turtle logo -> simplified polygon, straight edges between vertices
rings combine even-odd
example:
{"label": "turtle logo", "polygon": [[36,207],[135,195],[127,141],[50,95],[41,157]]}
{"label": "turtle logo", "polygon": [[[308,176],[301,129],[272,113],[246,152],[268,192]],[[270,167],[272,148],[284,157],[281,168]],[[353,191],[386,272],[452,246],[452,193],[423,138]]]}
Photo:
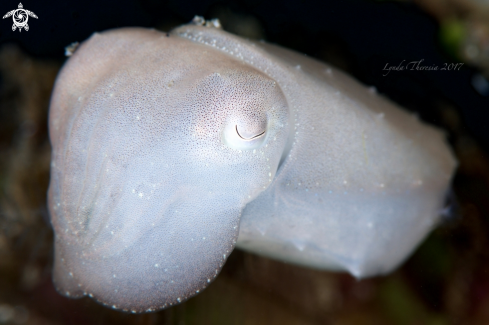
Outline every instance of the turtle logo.
{"label": "turtle logo", "polygon": [[37,19],[39,17],[32,12],[24,9],[22,3],[19,3],[18,8],[7,13],[3,16],[3,19],[7,18],[11,16],[13,17],[13,21],[14,23],[12,26],[12,30],[14,31],[18,28],[20,33],[22,29],[23,27],[27,32],[29,29],[29,27],[27,23],[28,21],[28,16],[30,16]]}

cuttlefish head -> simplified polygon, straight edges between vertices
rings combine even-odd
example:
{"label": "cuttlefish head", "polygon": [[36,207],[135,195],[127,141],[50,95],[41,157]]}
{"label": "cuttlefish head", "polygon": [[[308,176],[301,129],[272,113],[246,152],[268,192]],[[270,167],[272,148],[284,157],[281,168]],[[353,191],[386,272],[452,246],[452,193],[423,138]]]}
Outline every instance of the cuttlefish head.
{"label": "cuttlefish head", "polygon": [[[50,111],[50,134],[53,145],[53,165],[49,196],[49,207],[56,236],[54,281],[59,292],[72,297],[88,295],[116,309],[143,311],[164,308],[185,300],[202,290],[216,277],[236,243],[242,208],[272,183],[288,137],[288,105],[278,84],[265,74],[224,54],[195,51],[201,47],[187,41],[161,37],[150,45],[146,31],[132,29],[97,35],[81,46],[67,64],[57,80]],[[140,54],[122,52],[134,46]],[[102,58],[98,57],[103,48],[112,49]]]}

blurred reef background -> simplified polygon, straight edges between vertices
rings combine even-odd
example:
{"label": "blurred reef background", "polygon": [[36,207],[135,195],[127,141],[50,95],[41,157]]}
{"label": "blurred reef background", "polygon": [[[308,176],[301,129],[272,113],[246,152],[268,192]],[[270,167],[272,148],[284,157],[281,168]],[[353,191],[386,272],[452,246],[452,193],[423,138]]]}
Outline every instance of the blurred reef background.
{"label": "blurred reef background", "polygon": [[[330,1],[187,0],[95,1],[71,2],[55,1],[23,1],[24,8],[34,12],[39,19],[29,18],[30,31],[12,31],[12,18],[0,20],[0,324],[268,324],[359,324],[441,325],[450,324],[489,324],[489,2],[484,0],[434,0],[388,1],[356,0]],[[56,293],[51,281],[53,236],[46,207],[46,193],[49,180],[50,148],[47,125],[47,118],[50,95],[57,73],[65,60],[64,49],[69,44],[87,39],[93,32],[125,26],[145,26],[167,31],[175,26],[189,22],[195,15],[220,19],[224,29],[247,38],[266,40],[333,64],[420,116],[423,120],[446,130],[448,139],[459,161],[459,167],[454,179],[453,192],[458,202],[445,217],[444,221],[401,267],[391,275],[358,281],[346,274],[316,271],[271,260],[236,250],[229,258],[217,280],[201,294],[180,305],[160,312],[137,315],[121,313],[102,307],[89,298],[71,300]],[[383,67],[423,59],[423,65],[443,67],[445,63],[463,63],[461,70],[439,71],[391,71],[386,77]],[[17,8],[19,0],[3,0],[0,4],[0,15]]]}

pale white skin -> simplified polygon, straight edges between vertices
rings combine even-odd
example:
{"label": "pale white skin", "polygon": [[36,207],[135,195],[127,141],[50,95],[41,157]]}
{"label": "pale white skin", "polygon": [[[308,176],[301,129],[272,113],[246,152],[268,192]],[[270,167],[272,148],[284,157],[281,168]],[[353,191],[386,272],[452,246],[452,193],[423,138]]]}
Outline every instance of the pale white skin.
{"label": "pale white skin", "polygon": [[138,312],[158,310],[179,303],[200,292],[215,278],[235,246],[266,256],[321,269],[346,270],[359,278],[389,272],[403,261],[437,223],[456,163],[440,131],[426,124],[332,67],[280,47],[247,41],[216,28],[185,24],[168,35],[152,30],[129,28],[96,34],[80,46],[64,67],[57,80],[50,108],[50,132],[53,154],[48,203],[55,232],[55,256],[54,279],[58,291],[70,297],[88,295],[112,308]]}

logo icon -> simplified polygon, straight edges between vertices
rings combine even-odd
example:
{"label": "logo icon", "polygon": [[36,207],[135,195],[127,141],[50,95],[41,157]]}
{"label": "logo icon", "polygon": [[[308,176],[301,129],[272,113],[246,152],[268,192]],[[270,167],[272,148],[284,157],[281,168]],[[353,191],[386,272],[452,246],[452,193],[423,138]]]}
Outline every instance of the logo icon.
{"label": "logo icon", "polygon": [[23,27],[27,32],[29,29],[29,27],[27,23],[28,21],[28,16],[30,16],[37,19],[39,17],[32,12],[28,10],[23,9],[23,7],[22,3],[19,3],[18,8],[7,13],[3,16],[3,19],[7,18],[11,16],[13,17],[13,21],[14,23],[12,26],[12,30],[14,31],[18,28],[20,33]]}

